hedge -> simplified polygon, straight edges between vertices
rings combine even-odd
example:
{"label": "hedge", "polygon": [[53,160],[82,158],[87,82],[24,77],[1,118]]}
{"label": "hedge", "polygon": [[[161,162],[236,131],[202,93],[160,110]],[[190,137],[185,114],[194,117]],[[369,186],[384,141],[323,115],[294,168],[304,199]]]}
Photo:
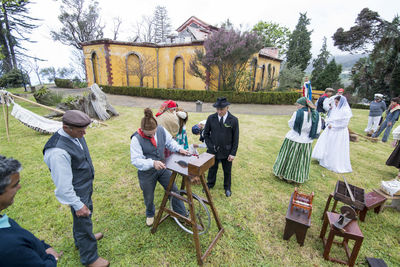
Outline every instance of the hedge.
{"label": "hedge", "polygon": [[173,99],[179,101],[195,101],[199,100],[205,102],[215,102],[216,98],[223,96],[227,97],[228,101],[232,103],[253,104],[293,104],[300,96],[300,94],[296,92],[247,92],[225,91],[188,90],[186,89],[164,89],[156,88],[134,87],[118,86],[100,85],[105,93],[121,95],[135,96],[152,98],[163,99]]}
{"label": "hedge", "polygon": [[350,104],[350,107],[353,109],[370,109],[370,106],[369,105],[359,104],[353,103],[355,104]]}
{"label": "hedge", "polygon": [[61,79],[57,78],[54,80],[57,87],[60,88],[74,88],[73,82],[71,80],[67,79]]}

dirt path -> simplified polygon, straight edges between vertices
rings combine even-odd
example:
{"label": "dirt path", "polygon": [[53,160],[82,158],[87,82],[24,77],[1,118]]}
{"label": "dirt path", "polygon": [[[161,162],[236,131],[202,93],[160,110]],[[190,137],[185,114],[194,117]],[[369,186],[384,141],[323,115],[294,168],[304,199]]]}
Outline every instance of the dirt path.
{"label": "dirt path", "polygon": [[[231,113],[245,114],[272,115],[291,115],[297,108],[293,105],[271,105],[249,104],[231,104],[230,109]],[[107,98],[111,105],[115,106],[140,107],[144,108],[147,107],[158,109],[165,100],[140,97],[136,97],[119,95],[115,95],[107,94]],[[49,89],[56,92],[59,92],[65,95],[80,95],[90,90],[88,88],[80,89],[72,89],[54,88],[49,88]],[[178,101],[179,106],[185,110],[189,112],[196,112],[196,106],[195,102]],[[202,112],[207,113],[215,112],[215,108],[211,106],[214,103],[203,103],[202,108]]]}

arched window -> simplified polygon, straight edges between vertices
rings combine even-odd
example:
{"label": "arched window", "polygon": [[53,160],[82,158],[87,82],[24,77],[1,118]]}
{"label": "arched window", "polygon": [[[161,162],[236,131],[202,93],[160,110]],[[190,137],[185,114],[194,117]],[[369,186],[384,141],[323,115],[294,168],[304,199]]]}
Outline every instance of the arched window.
{"label": "arched window", "polygon": [[93,82],[97,84],[99,84],[99,69],[98,62],[99,64],[98,58],[96,52],[93,52],[91,56],[92,67],[93,73]]}
{"label": "arched window", "polygon": [[185,89],[185,63],[182,57],[180,56],[176,56],[174,60],[173,71],[173,88],[180,88]]}
{"label": "arched window", "polygon": [[262,67],[262,74],[260,88],[262,89],[264,84],[262,83],[264,83],[265,71],[265,64],[263,64]]}
{"label": "arched window", "polygon": [[273,66],[272,75],[271,87],[275,86],[274,85],[275,71],[275,66]]}
{"label": "arched window", "polygon": [[127,86],[131,86],[135,87],[142,86],[140,78],[141,76],[141,68],[140,70],[141,64],[139,54],[135,53],[136,52],[132,52],[127,55],[126,60],[126,68]]}

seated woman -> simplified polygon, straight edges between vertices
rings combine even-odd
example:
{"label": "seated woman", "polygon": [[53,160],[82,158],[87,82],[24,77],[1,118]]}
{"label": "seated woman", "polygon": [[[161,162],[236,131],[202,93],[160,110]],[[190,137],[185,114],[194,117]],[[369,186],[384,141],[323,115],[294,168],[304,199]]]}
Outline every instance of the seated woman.
{"label": "seated woman", "polygon": [[300,183],[307,181],[309,177],[309,172],[313,139],[317,138],[318,134],[321,130],[321,119],[313,104],[303,96],[295,102],[298,109],[292,116],[288,123],[291,130],[286,135],[273,168],[273,173],[279,178]]}
{"label": "seated woman", "polygon": [[[30,266],[34,267],[41,266],[57,266],[57,262],[62,253],[58,253],[49,245],[35,237],[33,234],[19,226],[16,222],[5,215],[0,215],[0,266],[5,266],[9,267],[16,266]],[[0,212],[13,204],[16,193],[21,188],[20,181],[20,174],[21,166],[20,162],[14,159],[5,157],[0,155]]]}

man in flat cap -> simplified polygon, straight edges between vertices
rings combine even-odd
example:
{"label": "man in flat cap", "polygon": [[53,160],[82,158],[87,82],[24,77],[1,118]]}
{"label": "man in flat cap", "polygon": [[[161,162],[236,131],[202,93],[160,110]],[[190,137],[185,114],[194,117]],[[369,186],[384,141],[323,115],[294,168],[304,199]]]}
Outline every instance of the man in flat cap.
{"label": "man in flat cap", "polygon": [[232,162],[235,158],[238,147],[239,139],[239,126],[238,119],[229,112],[228,109],[230,104],[225,97],[219,97],[213,105],[216,109],[216,113],[210,115],[207,119],[204,130],[204,137],[207,147],[207,152],[215,155],[215,164],[210,168],[208,173],[207,184],[209,188],[213,188],[215,185],[219,162],[221,161],[224,173],[224,188],[226,197],[230,197],[232,193],[231,190],[231,174]]}
{"label": "man in flat cap", "polygon": [[93,210],[93,206],[91,196],[93,191],[94,169],[87,145],[84,137],[87,126],[91,123],[91,119],[83,112],[76,110],[69,110],[63,116],[63,127],[56,132],[48,141],[43,148],[44,160],[50,170],[51,176],[56,187],[55,194],[60,203],[70,205],[73,218],[73,234],[75,245],[79,250],[81,262],[84,265],[92,267],[109,266],[109,262],[98,256],[97,249],[97,241],[103,237],[102,233],[93,234],[91,217]]}

